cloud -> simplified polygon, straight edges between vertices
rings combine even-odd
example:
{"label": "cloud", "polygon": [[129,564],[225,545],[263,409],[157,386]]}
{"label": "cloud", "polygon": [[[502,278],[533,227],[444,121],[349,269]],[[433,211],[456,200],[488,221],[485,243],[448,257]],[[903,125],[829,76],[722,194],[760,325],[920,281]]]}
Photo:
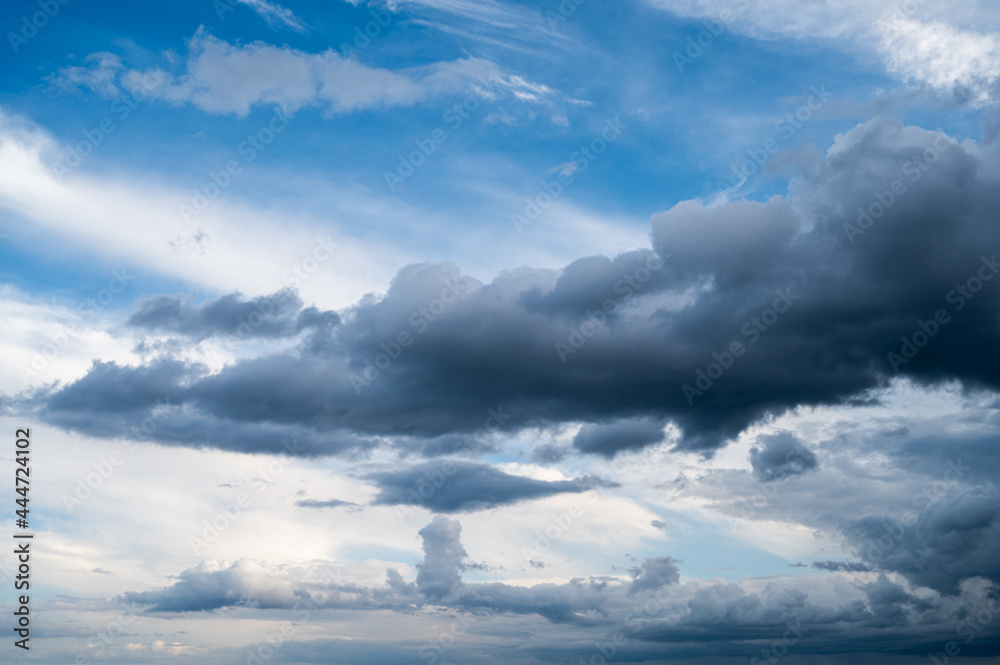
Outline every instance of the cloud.
{"label": "cloud", "polygon": [[755,476],[762,482],[766,482],[778,479],[783,479],[791,475],[800,475],[818,466],[817,459],[814,453],[803,445],[795,436],[788,432],[782,432],[762,437],[759,441],[761,448],[753,447],[750,452],[750,459]]}
{"label": "cloud", "polygon": [[424,561],[417,565],[418,572],[416,582],[417,590],[432,601],[439,601],[445,597],[449,596],[462,585],[461,574],[467,554],[460,541],[461,523],[439,516],[418,533],[423,538]]}
{"label": "cloud", "polygon": [[461,38],[483,42],[498,48],[519,50],[529,53],[542,53],[544,49],[561,46],[568,47],[571,41],[558,29],[558,24],[565,20],[565,16],[559,15],[557,19],[555,11],[546,12],[523,4],[493,0],[393,0],[388,4],[391,11],[405,11],[412,21]]}
{"label": "cloud", "polygon": [[996,87],[1000,72],[1000,40],[996,34],[981,34],[968,30],[961,30],[942,22],[925,23],[913,20],[901,19],[890,23],[880,24],[881,43],[879,49],[885,56],[889,71],[906,81],[915,81],[939,90],[948,91],[976,106],[996,101]]}
{"label": "cloud", "polygon": [[137,301],[134,312],[127,321],[126,325],[145,331],[182,336],[200,340],[215,336],[246,338],[253,336],[270,337],[291,337],[308,328],[320,329],[325,333],[341,322],[335,312],[320,312],[314,308],[304,308],[301,300],[294,291],[286,289],[267,296],[246,299],[239,293],[230,294],[195,305],[180,296],[160,295]]}
{"label": "cloud", "polygon": [[995,487],[976,487],[940,501],[928,507],[906,523],[894,519],[887,515],[872,515],[849,523],[844,529],[859,555],[865,562],[882,570],[897,572],[914,584],[931,588],[946,594],[958,594],[963,580],[980,577],[1000,585],[1000,561],[993,555],[1000,544],[1000,498]]}
{"label": "cloud", "polygon": [[246,116],[256,106],[277,106],[289,113],[304,107],[317,106],[329,113],[345,113],[363,110],[412,106],[435,97],[473,92],[491,98],[507,94],[526,102],[536,102],[554,93],[551,89],[516,76],[503,73],[498,66],[488,61],[472,57],[448,62],[439,62],[395,71],[367,66],[354,58],[345,57],[332,49],[319,53],[310,53],[284,46],[279,47],[259,41],[238,45],[221,40],[200,28],[188,42],[188,51],[183,74],[155,68],[144,70],[127,68],[116,55],[105,53],[89,55],[86,66],[62,68],[50,78],[53,84],[64,89],[86,87],[112,97],[120,87],[132,90],[144,90],[143,95],[177,105],[190,104],[206,112]]}
{"label": "cloud", "polygon": [[[855,562],[833,561],[828,560],[826,561],[816,561],[812,563],[812,567],[833,572],[869,572],[873,569],[871,565],[860,562]],[[800,564],[803,566],[806,564]]]}
{"label": "cloud", "polygon": [[674,560],[668,556],[663,557],[649,558],[645,559],[639,567],[633,568],[631,572],[633,579],[630,589],[631,593],[646,591],[655,591],[664,586],[679,583],[679,570]]}
{"label": "cloud", "polygon": [[572,441],[575,449],[583,453],[598,454],[610,459],[617,453],[624,450],[640,449],[649,445],[662,442],[664,438],[664,424],[650,419],[633,419],[620,421],[607,425],[584,425]]}
{"label": "cloud", "polygon": [[972,2],[958,10],[948,0],[926,0],[890,3],[869,3],[862,0],[844,0],[835,4],[818,0],[757,0],[753,2],[725,0],[648,0],[650,4],[682,16],[722,21],[724,28],[759,39],[790,38],[804,40],[820,40],[828,47],[860,53],[859,58],[880,59],[887,72],[904,81],[914,81],[977,106],[996,100],[996,80],[1000,74],[1000,15],[995,6],[982,2]]}
{"label": "cloud", "polygon": [[322,500],[309,499],[296,501],[295,506],[315,509],[330,508],[334,508],[346,506],[357,506],[358,504],[351,502],[334,499]]}
{"label": "cloud", "polygon": [[[82,422],[59,394],[79,392],[83,384],[105,411],[89,410],[85,415],[105,432],[115,431],[118,406],[100,393],[117,389],[104,381],[140,372],[155,380],[187,413],[208,418],[213,431],[225,422],[256,423],[335,440],[393,436],[398,445],[419,449],[428,441],[470,434],[482,426],[482,411],[499,405],[516,417],[518,428],[578,423],[598,425],[625,420],[673,421],[682,431],[680,448],[710,452],[761,419],[801,406],[845,404],[899,376],[927,384],[956,380],[970,387],[1000,387],[1000,372],[988,361],[997,329],[996,300],[970,293],[967,284],[988,294],[1000,265],[991,250],[1000,236],[993,211],[998,204],[997,151],[953,142],[937,133],[878,118],[837,137],[819,171],[797,182],[787,197],[762,202],[684,203],[652,217],[652,242],[674,256],[661,257],[646,248],[608,257],[584,257],[557,272],[525,268],[504,272],[487,284],[463,275],[455,265],[416,264],[402,269],[382,297],[364,300],[340,312],[336,335],[319,349],[303,341],[293,350],[238,361],[209,376],[196,366],[165,365],[143,369],[101,365],[101,372],[55,390],[47,416],[57,423]],[[936,333],[925,344],[921,326]]]}
{"label": "cloud", "polygon": [[406,504],[423,506],[432,511],[448,513],[476,511],[564,493],[579,493],[601,487],[614,487],[618,485],[590,476],[568,481],[544,481],[505,473],[487,464],[457,461],[437,460],[413,466],[403,470],[372,473],[367,478],[375,482],[380,491],[373,501],[377,505],[397,505]]}
{"label": "cloud", "polygon": [[269,24],[273,27],[279,25],[289,28],[298,32],[305,32],[305,25],[292,11],[280,5],[263,0],[235,0],[240,3],[251,8]]}
{"label": "cloud", "polygon": [[120,57],[108,52],[96,52],[87,56],[84,61],[86,65],[61,68],[58,72],[47,77],[50,85],[64,92],[71,92],[83,88],[109,99],[117,97],[122,92],[118,86],[118,78],[124,67]]}

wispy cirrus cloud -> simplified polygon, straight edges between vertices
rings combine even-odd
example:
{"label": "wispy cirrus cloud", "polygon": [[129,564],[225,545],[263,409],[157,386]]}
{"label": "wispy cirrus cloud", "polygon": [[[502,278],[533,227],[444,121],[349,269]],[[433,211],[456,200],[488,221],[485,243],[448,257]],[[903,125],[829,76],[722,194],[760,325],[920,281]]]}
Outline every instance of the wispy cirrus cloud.
{"label": "wispy cirrus cloud", "polygon": [[264,0],[234,0],[241,4],[249,7],[271,25],[272,27],[279,26],[285,27],[303,33],[306,29],[304,22],[300,19],[290,10],[280,5]]}

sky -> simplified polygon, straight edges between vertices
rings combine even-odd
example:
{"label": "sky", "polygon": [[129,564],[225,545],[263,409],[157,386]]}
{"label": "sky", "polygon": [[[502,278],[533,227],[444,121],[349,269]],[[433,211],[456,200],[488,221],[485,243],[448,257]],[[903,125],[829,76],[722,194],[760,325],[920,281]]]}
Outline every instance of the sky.
{"label": "sky", "polygon": [[[30,429],[31,641],[18,648],[14,613],[23,605],[12,538],[0,553],[2,662],[130,664],[735,664],[1000,663],[1000,363],[995,352],[1000,311],[1000,8],[986,0],[797,0],[202,0],[167,4],[12,0],[0,8],[0,417],[4,468],[16,468],[16,430]],[[11,478],[0,489],[12,535],[18,496]]]}

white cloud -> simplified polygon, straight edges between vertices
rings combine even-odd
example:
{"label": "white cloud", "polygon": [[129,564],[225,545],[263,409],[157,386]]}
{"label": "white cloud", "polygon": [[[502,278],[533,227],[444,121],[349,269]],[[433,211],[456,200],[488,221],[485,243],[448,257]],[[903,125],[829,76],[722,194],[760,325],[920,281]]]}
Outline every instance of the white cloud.
{"label": "white cloud", "polygon": [[990,91],[1000,75],[1000,41],[994,33],[985,35],[958,29],[940,22],[927,23],[911,20],[901,20],[896,22],[880,24],[879,28],[882,39],[880,49],[886,58],[889,70],[901,78],[926,84],[937,89],[947,90],[956,87],[969,91],[973,103],[985,103],[989,101]]}
{"label": "white cloud", "polygon": [[64,91],[71,91],[81,88],[85,88],[106,98],[113,98],[119,95],[120,91],[117,85],[117,78],[125,66],[117,55],[106,52],[95,52],[86,57],[85,65],[62,68],[48,79],[55,87]]}
{"label": "white cloud", "polygon": [[890,5],[859,0],[841,0],[835,3],[818,0],[649,0],[650,4],[681,16],[724,22],[731,30],[760,39],[790,38],[827,40],[835,47],[881,56],[887,71],[903,80],[924,84],[945,93],[958,92],[975,104],[986,103],[990,97],[990,88],[1000,74],[1000,52],[997,35],[1000,30],[1000,11],[995,3],[979,0],[958,4],[945,0],[902,0]]}
{"label": "white cloud", "polygon": [[238,2],[251,8],[272,26],[281,25],[299,32],[305,32],[305,25],[291,10],[276,4],[263,0],[235,0]]}
{"label": "white cloud", "polygon": [[[336,222],[285,210],[280,214],[217,198],[187,224],[179,211],[181,204],[192,205],[192,193],[142,181],[141,177],[91,177],[78,172],[60,182],[51,170],[58,150],[51,136],[36,126],[0,112],[0,206],[27,223],[31,231],[44,233],[51,239],[50,251],[60,251],[68,247],[80,248],[133,270],[177,278],[211,292],[241,291],[249,295],[265,295],[290,285],[289,271],[314,255],[319,240],[330,235],[339,246],[332,259],[320,263],[299,285],[303,298],[326,307],[342,307],[353,303],[364,293],[381,289],[407,260],[397,247],[377,246],[338,232]],[[202,252],[178,252],[170,244],[200,231],[207,233]],[[358,196],[344,191],[344,201],[349,207]]]}

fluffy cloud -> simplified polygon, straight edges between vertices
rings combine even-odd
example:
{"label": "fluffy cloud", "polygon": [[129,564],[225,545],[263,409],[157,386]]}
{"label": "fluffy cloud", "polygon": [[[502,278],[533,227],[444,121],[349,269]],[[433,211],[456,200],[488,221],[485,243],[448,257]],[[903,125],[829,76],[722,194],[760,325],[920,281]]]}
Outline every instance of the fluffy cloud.
{"label": "fluffy cloud", "polygon": [[[485,409],[500,406],[516,418],[518,428],[572,422],[608,423],[635,418],[674,421],[683,431],[682,448],[711,451],[761,418],[802,405],[840,404],[899,375],[930,383],[956,379],[970,386],[998,386],[1000,374],[991,361],[997,302],[986,295],[1000,266],[996,260],[997,154],[992,148],[955,144],[939,134],[878,119],[838,137],[819,172],[797,184],[786,198],[759,203],[682,204],[653,218],[653,245],[678,251],[666,259],[643,249],[613,258],[584,258],[557,275],[525,268],[503,273],[487,285],[464,276],[453,265],[413,265],[401,271],[382,298],[365,300],[337,315],[342,321],[323,345],[303,341],[295,350],[237,362],[210,376],[197,366],[166,363],[143,368],[101,364],[90,375],[53,393],[45,412],[52,422],[78,428],[97,422],[104,433],[123,432],[142,408],[167,395],[192,419],[205,418],[207,430],[263,422],[290,437],[309,431],[323,453],[348,449],[359,437],[394,436],[399,445],[419,450],[430,440],[475,432]],[[748,218],[760,240],[745,242],[743,253],[715,250],[721,239],[744,233]],[[101,395],[118,390],[109,380],[150,386],[121,403]],[[429,407],[449,403],[448,412]]]}
{"label": "fluffy cloud", "polygon": [[803,445],[788,431],[763,437],[761,441],[762,447],[751,449],[750,458],[754,473],[762,482],[783,478],[789,475],[798,475],[817,467],[817,459],[814,453]]}
{"label": "fluffy cloud", "polygon": [[881,58],[884,67],[902,80],[918,82],[977,105],[996,100],[995,86],[1000,73],[1000,15],[993,4],[980,0],[958,7],[945,0],[903,0],[893,3],[872,3],[861,0],[848,0],[832,3],[821,0],[648,0],[650,4],[682,16],[723,22],[726,28],[761,39],[789,38],[809,40],[819,39],[832,48],[850,49]]}

